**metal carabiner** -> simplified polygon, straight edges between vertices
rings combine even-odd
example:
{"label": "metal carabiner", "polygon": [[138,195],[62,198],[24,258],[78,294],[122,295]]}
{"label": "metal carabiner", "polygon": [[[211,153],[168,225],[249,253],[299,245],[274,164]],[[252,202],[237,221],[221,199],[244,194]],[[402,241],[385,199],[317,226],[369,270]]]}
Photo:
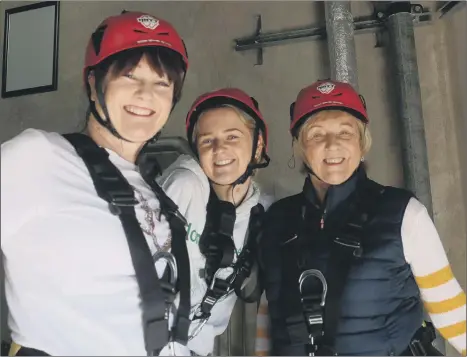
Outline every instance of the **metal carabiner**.
{"label": "metal carabiner", "polygon": [[299,290],[301,295],[303,293],[302,288],[304,282],[307,278],[312,277],[318,278],[321,282],[323,286],[323,290],[322,297],[320,305],[323,306],[325,305],[325,301],[327,292],[327,284],[326,280],[324,276],[320,270],[313,269],[309,269],[302,272],[299,278]]}
{"label": "metal carabiner", "polygon": [[[189,341],[190,340],[197,336],[201,330],[207,322],[209,318],[210,317],[205,317],[207,318],[202,318],[200,323],[198,324],[189,337]],[[209,286],[209,290],[213,290],[216,280],[221,272],[221,269],[218,269],[215,273]],[[194,312],[194,316],[197,316],[201,310],[201,305],[199,305],[195,313]],[[218,301],[217,299],[212,305],[214,306]]]}
{"label": "metal carabiner", "polygon": [[173,254],[168,252],[162,251],[157,251],[157,252],[153,254],[153,260],[155,265],[159,260],[165,260],[171,271],[169,284],[175,285],[178,278],[178,272],[176,263],[176,259]]}
{"label": "metal carabiner", "polygon": [[[153,254],[153,260],[155,265],[160,260],[165,260],[170,270],[169,278],[169,282],[168,283],[175,289],[176,284],[178,277],[178,271],[176,263],[176,259],[173,254],[168,252],[162,251],[157,251],[157,252]],[[167,320],[168,320],[173,308],[173,305],[171,305],[167,308],[166,315]]]}
{"label": "metal carabiner", "polygon": [[193,339],[193,338],[197,336],[207,322],[208,320],[208,318],[203,318],[200,323],[196,327],[190,335],[189,337],[189,341]]}
{"label": "metal carabiner", "polygon": [[[176,263],[176,259],[172,253],[163,251],[158,251],[153,254],[153,259],[155,266],[159,260],[164,260],[167,264],[170,270],[169,279],[169,284],[175,288],[176,283],[178,278],[178,271]],[[169,340],[167,344],[174,356],[175,346],[175,341]],[[173,303],[166,309],[166,318],[168,321],[173,307]],[[155,354],[151,353],[147,356],[152,356]],[[169,332],[171,329],[169,327]]]}

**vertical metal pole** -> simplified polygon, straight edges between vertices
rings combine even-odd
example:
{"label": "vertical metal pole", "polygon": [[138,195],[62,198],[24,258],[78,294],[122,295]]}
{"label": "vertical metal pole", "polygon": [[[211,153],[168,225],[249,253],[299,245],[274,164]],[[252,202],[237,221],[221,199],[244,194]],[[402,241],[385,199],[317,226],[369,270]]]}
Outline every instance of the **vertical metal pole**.
{"label": "vertical metal pole", "polygon": [[[431,217],[433,217],[431,189],[428,163],[427,152],[418,69],[415,43],[414,28],[410,2],[394,2],[389,8],[387,25],[390,41],[390,60],[393,65],[398,106],[397,111],[401,130],[404,176],[406,187],[411,190],[426,207]],[[438,332],[434,345],[445,355],[445,342]]]}
{"label": "vertical metal pole", "polygon": [[358,92],[358,75],[354,36],[354,24],[349,1],[324,1],[325,9],[327,41],[331,68],[331,79],[333,79],[351,84]]}
{"label": "vertical metal pole", "polygon": [[410,10],[410,2],[405,2],[409,5],[402,9],[399,2],[398,11],[390,14],[387,20],[387,27],[389,32],[391,61],[393,65],[398,106],[397,111],[398,117],[401,122],[401,131],[404,175],[406,187],[411,190],[426,207],[431,216],[433,216],[431,191],[425,135],[417,60],[415,44],[413,20]]}

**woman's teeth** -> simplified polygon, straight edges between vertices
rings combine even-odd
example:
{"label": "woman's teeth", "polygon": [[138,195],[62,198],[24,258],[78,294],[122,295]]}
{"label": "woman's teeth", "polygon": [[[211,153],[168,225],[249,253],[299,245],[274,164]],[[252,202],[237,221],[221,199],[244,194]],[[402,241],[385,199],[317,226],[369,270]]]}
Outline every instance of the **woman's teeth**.
{"label": "woman's teeth", "polygon": [[233,159],[228,159],[230,160],[220,160],[215,162],[214,164],[217,166],[224,166],[229,164],[233,162]]}
{"label": "woman's teeth", "polygon": [[343,162],[344,160],[344,158],[330,158],[323,160],[326,162],[324,163],[331,164],[339,164]]}
{"label": "woman's teeth", "polygon": [[125,106],[124,109],[128,112],[132,114],[143,116],[149,116],[155,113],[154,112],[154,111],[144,108],[132,106]]}

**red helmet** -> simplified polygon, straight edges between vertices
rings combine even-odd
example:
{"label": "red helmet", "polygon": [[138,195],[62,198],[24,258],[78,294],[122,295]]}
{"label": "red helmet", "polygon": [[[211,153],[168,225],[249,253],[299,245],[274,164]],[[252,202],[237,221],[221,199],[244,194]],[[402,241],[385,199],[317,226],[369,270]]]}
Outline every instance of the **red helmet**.
{"label": "red helmet", "polygon": [[268,138],[267,125],[259,109],[257,101],[242,90],[235,88],[224,88],[218,90],[206,93],[198,97],[193,104],[186,118],[186,126],[187,138],[190,143],[192,143],[192,137],[194,126],[200,115],[205,110],[227,104],[237,107],[251,116],[256,122],[256,127],[262,130],[264,141],[265,149],[267,152],[267,144]]}
{"label": "red helmet", "polygon": [[84,73],[86,74],[88,69],[98,64],[110,56],[126,50],[140,47],[157,46],[168,48],[178,53],[182,58],[185,65],[185,72],[188,67],[188,58],[186,48],[182,39],[172,25],[166,21],[154,17],[146,13],[138,12],[122,12],[122,14],[106,18],[92,35],[87,46],[85,58]]}
{"label": "red helmet", "polygon": [[361,120],[366,124],[369,122],[365,103],[363,96],[359,95],[350,84],[331,80],[318,81],[300,91],[295,102],[291,104],[290,109],[291,120],[290,129],[292,135],[296,136],[299,128],[309,116],[323,110],[341,110],[349,113]]}

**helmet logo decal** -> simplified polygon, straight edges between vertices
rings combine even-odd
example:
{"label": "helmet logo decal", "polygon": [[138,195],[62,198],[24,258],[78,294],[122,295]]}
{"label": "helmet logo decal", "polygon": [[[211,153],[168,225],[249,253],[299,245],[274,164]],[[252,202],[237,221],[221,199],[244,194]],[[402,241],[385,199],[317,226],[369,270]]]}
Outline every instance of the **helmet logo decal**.
{"label": "helmet logo decal", "polygon": [[317,89],[320,92],[324,94],[328,94],[330,93],[334,90],[335,86],[333,83],[327,82],[318,86]]}
{"label": "helmet logo decal", "polygon": [[139,17],[138,16],[137,21],[140,23],[146,28],[153,30],[157,28],[159,25],[159,20],[158,20],[153,17],[149,15],[143,15]]}

